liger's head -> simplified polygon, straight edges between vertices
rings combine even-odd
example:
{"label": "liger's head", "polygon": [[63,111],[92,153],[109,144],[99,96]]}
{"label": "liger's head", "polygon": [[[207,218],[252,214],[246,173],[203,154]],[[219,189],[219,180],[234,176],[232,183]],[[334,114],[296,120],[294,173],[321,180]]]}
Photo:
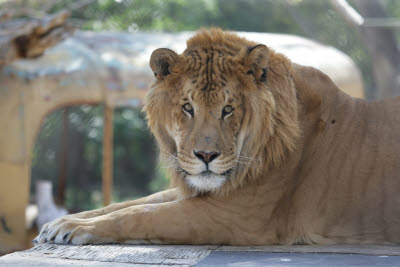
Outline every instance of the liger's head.
{"label": "liger's head", "polygon": [[291,72],[290,62],[282,56],[271,51],[264,45],[251,42],[234,34],[225,32],[219,29],[202,30],[187,42],[187,49],[180,55],[167,48],[161,48],[154,51],[150,60],[150,65],[157,79],[147,95],[145,107],[149,125],[159,144],[162,162],[169,168],[172,181],[184,191],[196,194],[201,193],[226,193],[240,186],[245,180],[254,178],[271,165],[279,164],[287,152],[293,149],[298,132],[296,98]]}

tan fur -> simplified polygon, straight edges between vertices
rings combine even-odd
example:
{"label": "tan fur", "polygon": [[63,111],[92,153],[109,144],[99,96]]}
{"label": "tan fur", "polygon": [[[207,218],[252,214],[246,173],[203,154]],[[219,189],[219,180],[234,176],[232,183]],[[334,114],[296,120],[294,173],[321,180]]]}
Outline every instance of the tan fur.
{"label": "tan fur", "polygon": [[[145,109],[150,129],[159,143],[161,158],[170,169],[172,189],[136,201],[117,204],[98,210],[65,217],[46,225],[37,239],[38,243],[48,242],[81,244],[119,242],[150,242],[180,244],[228,244],[232,245],[374,243],[400,243],[400,152],[399,122],[400,98],[377,102],[368,102],[350,97],[341,92],[326,75],[315,69],[294,64],[282,55],[267,48],[219,29],[201,30],[187,42],[187,50],[179,55],[169,49],[159,49],[154,52],[150,62],[157,79],[147,95]],[[195,151],[218,152],[218,156],[206,165]],[[226,116],[221,115],[228,104],[234,111]],[[193,109],[193,115],[183,108],[188,102]]]}
{"label": "tan fur", "polygon": [[[206,79],[201,73],[208,60],[213,59],[215,83],[209,94],[206,89],[205,95],[211,97],[199,103],[199,113],[205,113],[210,102],[219,97],[223,99],[224,90],[230,91],[230,95],[236,95],[247,100],[236,107],[235,113],[241,112],[245,114],[243,118],[238,117],[230,124],[240,124],[240,118],[244,121],[241,126],[246,136],[246,144],[239,155],[244,156],[245,166],[241,166],[236,176],[231,178],[225,185],[213,194],[225,195],[236,188],[259,176],[263,169],[272,166],[278,166],[290,151],[294,150],[298,138],[300,134],[296,94],[293,83],[292,75],[293,71],[289,61],[282,55],[270,51],[270,59],[266,65],[268,73],[268,84],[262,83],[253,78],[260,76],[260,69],[250,65],[247,55],[247,49],[258,44],[246,40],[235,35],[223,32],[215,28],[208,31],[201,31],[189,41],[187,49],[170,68],[171,74],[164,79],[159,79],[147,95],[145,110],[147,114],[148,123],[160,146],[161,158],[165,160],[167,166],[175,163],[173,157],[178,156],[176,144],[167,133],[169,128],[175,128],[175,124],[185,120],[185,115],[181,110],[181,105],[186,101],[179,101],[182,95],[185,96],[186,91],[194,92],[200,91]],[[185,176],[175,168],[170,168],[172,184],[190,195],[198,193],[187,185],[182,176]],[[181,153],[185,159],[193,160],[192,150],[196,147],[190,139]],[[221,74],[228,85],[222,89],[218,79]],[[228,148],[233,147],[235,141],[233,137],[228,142]],[[246,75],[246,71],[254,68],[255,75]],[[182,124],[177,127],[183,132],[187,131]],[[185,85],[186,79],[190,81],[187,89]],[[204,114],[195,114],[200,118]],[[209,57],[210,51],[215,56]],[[225,138],[230,138],[224,131]],[[193,88],[193,80],[197,82]],[[179,87],[183,90],[173,90]],[[203,135],[213,134],[207,132]],[[199,128],[203,128],[200,122]]]}

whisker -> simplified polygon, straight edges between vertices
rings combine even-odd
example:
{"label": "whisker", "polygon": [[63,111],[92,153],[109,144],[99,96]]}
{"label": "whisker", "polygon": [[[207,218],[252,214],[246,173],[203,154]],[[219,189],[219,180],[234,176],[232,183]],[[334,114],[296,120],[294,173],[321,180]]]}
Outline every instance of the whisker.
{"label": "whisker", "polygon": [[170,156],[176,159],[177,159],[177,156],[176,156],[172,154],[168,151],[160,146],[159,148],[161,148],[159,149],[165,152]]}
{"label": "whisker", "polygon": [[176,168],[180,166],[177,165],[167,165],[159,167],[163,169],[172,168]]}
{"label": "whisker", "polygon": [[259,160],[262,158],[251,157],[241,156],[241,154],[238,158],[242,159],[251,160]]}

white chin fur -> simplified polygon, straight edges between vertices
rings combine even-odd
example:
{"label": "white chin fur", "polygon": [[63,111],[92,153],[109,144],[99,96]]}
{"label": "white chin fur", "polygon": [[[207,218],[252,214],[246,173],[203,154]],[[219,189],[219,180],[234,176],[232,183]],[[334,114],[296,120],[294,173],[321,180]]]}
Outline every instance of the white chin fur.
{"label": "white chin fur", "polygon": [[186,176],[186,180],[189,186],[193,188],[197,191],[201,192],[214,191],[220,188],[226,181],[226,177],[225,176],[214,174],[216,175],[188,175]]}

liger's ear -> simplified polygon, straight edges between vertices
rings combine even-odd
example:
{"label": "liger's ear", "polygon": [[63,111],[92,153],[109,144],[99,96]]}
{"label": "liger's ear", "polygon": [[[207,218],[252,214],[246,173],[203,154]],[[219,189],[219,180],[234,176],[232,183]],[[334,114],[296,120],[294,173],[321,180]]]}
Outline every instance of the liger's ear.
{"label": "liger's ear", "polygon": [[269,59],[269,51],[268,47],[262,44],[261,44],[251,47],[248,48],[248,49],[244,60],[247,73],[247,74],[251,74],[255,75],[257,79],[262,79],[260,80],[266,81],[267,75],[267,70]]}
{"label": "liger's ear", "polygon": [[261,44],[248,48],[245,63],[248,67],[252,65],[263,69],[267,67],[268,65],[269,54],[269,50],[266,45]]}
{"label": "liger's ear", "polygon": [[173,51],[169,49],[165,48],[160,48],[153,51],[153,52],[150,59],[150,66],[154,74],[157,78],[157,79],[161,79],[170,74],[170,67],[174,64],[175,64],[178,58],[178,55]]}

